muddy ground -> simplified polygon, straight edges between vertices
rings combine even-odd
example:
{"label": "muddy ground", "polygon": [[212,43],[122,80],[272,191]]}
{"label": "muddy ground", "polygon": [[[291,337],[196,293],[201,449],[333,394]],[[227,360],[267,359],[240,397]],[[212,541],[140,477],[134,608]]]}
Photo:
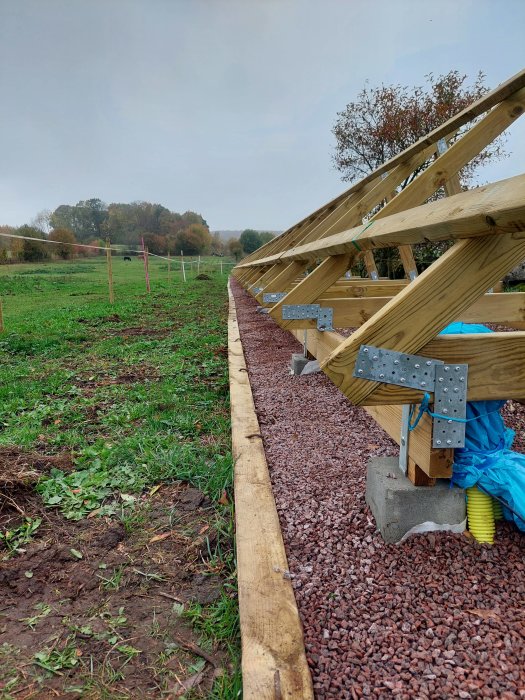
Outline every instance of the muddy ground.
{"label": "muddy ground", "polygon": [[71,456],[66,452],[54,455],[0,448],[0,532],[13,532],[28,519],[42,522],[28,544],[21,543],[15,553],[0,542],[0,697],[21,699],[38,698],[160,697],[179,698],[193,688],[204,694],[226,662],[221,655],[201,648],[189,622],[180,614],[187,602],[210,603],[221,594],[220,574],[208,557],[216,537],[212,507],[203,494],[183,483],[163,485],[139,497],[132,516],[119,518],[92,517],[74,522],[43,506],[33,487],[38,479],[52,468],[72,469]]}

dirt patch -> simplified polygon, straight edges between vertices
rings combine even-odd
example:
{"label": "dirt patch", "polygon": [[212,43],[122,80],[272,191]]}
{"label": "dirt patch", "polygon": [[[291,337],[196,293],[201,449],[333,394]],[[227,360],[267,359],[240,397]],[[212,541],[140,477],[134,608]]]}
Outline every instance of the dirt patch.
{"label": "dirt patch", "polygon": [[[95,517],[76,522],[66,521],[56,513],[48,511],[33,539],[17,555],[7,558],[6,550],[0,551],[0,623],[0,695],[9,688],[18,697],[99,698],[104,693],[133,698],[158,698],[162,691],[175,698],[188,685],[203,691],[210,687],[224,661],[220,654],[199,648],[198,640],[181,613],[183,605],[191,601],[208,604],[219,596],[221,588],[220,573],[206,558],[217,536],[212,525],[212,511],[204,494],[182,483],[162,487],[139,501],[136,509],[120,521]],[[34,517],[42,514],[39,510],[25,514]],[[11,518],[10,528],[17,525]]]}
{"label": "dirt patch", "polygon": [[33,484],[44,474],[49,472],[53,468],[69,471],[73,468],[72,455],[68,452],[63,452],[56,454],[48,455],[33,451],[25,451],[13,446],[0,447],[0,489],[11,488]]}

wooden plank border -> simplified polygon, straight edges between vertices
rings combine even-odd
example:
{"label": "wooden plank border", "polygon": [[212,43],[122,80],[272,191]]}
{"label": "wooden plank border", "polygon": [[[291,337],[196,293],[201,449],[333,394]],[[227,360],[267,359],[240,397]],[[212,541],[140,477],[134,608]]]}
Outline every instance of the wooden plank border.
{"label": "wooden plank border", "polygon": [[313,687],[305,653],[302,627],[297,608],[291,581],[282,575],[288,571],[287,560],[253,399],[238,326],[234,298],[229,284],[228,346],[234,475],[237,563],[242,653],[243,697],[247,700],[313,700]]}

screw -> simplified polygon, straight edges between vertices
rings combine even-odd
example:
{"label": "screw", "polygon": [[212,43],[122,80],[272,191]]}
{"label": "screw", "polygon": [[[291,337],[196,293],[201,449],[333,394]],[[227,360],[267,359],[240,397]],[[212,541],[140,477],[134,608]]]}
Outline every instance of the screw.
{"label": "screw", "polygon": [[459,381],[462,382],[464,381],[464,377],[459,377]]}
{"label": "screw", "polygon": [[421,386],[424,386],[422,387],[426,386],[426,382],[424,381],[422,381],[421,384]]}
{"label": "screw", "polygon": [[428,366],[431,366],[432,362],[430,360],[426,362],[427,367]]}
{"label": "screw", "polygon": [[456,386],[454,389],[455,394],[456,393],[460,392],[459,391],[459,390]]}
{"label": "screw", "polygon": [[437,441],[436,439],[436,444],[439,445],[443,444],[440,442],[442,441],[438,439]]}
{"label": "screw", "polygon": [[441,376],[438,380],[439,382],[443,382],[444,380]]}
{"label": "screw", "polygon": [[446,408],[444,408],[443,411],[444,414],[448,414],[448,409]]}
{"label": "screw", "polygon": [[401,383],[403,383],[407,380],[403,377],[401,377],[400,380]]}
{"label": "screw", "polygon": [[455,368],[455,371],[459,371],[460,369],[459,365],[458,367],[457,365]]}
{"label": "screw", "polygon": [[448,388],[444,388],[443,391],[445,393],[449,392],[448,391]]}
{"label": "screw", "polygon": [[394,365],[399,365],[399,360],[395,360],[394,363]]}
{"label": "screw", "polygon": [[372,359],[374,360],[378,360],[378,356],[376,355],[374,355]]}
{"label": "screw", "polygon": [[361,368],[359,371],[358,369],[358,374],[363,374],[363,370]]}
{"label": "screw", "polygon": [[382,372],[379,376],[380,378],[384,378],[385,376]]}
{"label": "screw", "polygon": [[447,422],[448,424],[452,424],[452,420],[448,420]]}
{"label": "screw", "polygon": [[448,445],[452,444],[452,442],[449,438],[447,441],[446,439],[446,444]]}
{"label": "screw", "polygon": [[415,366],[416,369],[419,369],[420,368],[420,364],[418,363],[416,363]]}
{"label": "screw", "polygon": [[444,369],[444,371],[448,371],[450,369],[449,366],[445,366]]}
{"label": "screw", "polygon": [[368,348],[365,347],[363,350],[364,353],[368,353]]}

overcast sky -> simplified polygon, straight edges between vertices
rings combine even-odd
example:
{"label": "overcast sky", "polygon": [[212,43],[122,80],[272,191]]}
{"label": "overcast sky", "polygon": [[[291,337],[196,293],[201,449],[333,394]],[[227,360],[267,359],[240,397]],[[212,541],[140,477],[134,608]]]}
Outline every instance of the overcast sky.
{"label": "overcast sky", "polygon": [[[455,69],[473,76],[482,69],[491,88],[525,67],[525,0],[0,0],[0,224],[20,225],[30,221],[38,211],[98,196],[107,203],[143,200],[160,203],[175,211],[195,210],[203,215],[212,229],[284,229],[348,187],[331,164],[334,142],[331,130],[338,113],[356,96],[367,78],[373,86],[382,83],[421,84],[429,71],[438,74]],[[525,170],[525,120],[513,125],[508,143],[512,157],[483,171],[482,181],[501,179]]]}

